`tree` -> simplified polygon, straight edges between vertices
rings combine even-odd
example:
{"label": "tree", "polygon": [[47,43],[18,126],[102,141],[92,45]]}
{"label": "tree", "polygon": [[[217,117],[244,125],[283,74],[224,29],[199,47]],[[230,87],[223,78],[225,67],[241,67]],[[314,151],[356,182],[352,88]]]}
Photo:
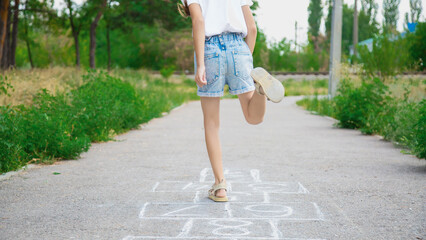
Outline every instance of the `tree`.
{"label": "tree", "polygon": [[422,1],[420,0],[410,0],[410,14],[408,13],[405,14],[405,23],[404,27],[406,31],[407,25],[409,23],[415,23],[419,22],[422,11]]}
{"label": "tree", "polygon": [[354,7],[354,16],[353,33],[353,53],[356,57],[356,54],[357,56],[356,49],[358,42],[359,38],[358,31],[359,24],[358,23],[358,9],[357,4],[358,0],[355,0]]}
{"label": "tree", "polygon": [[15,0],[14,8],[13,25],[12,36],[11,45],[11,49],[9,62],[9,66],[14,67],[16,67],[16,56],[17,38],[18,34],[19,16],[19,8],[20,0]]}
{"label": "tree", "polygon": [[308,17],[309,28],[308,32],[309,36],[309,40],[313,43],[315,47],[315,51],[318,52],[320,51],[319,46],[318,40],[322,17],[323,16],[321,0],[311,0],[309,6],[308,5],[309,19]]}
{"label": "tree", "polygon": [[104,11],[107,5],[107,0],[102,0],[99,7],[99,10],[96,16],[92,22],[91,24],[90,31],[90,55],[89,53],[90,59],[90,66],[93,70],[95,67],[95,60],[96,40],[96,29],[98,25],[98,23],[103,14]]}
{"label": "tree", "polygon": [[379,25],[376,19],[378,10],[378,4],[374,1],[376,0],[361,0],[361,10],[359,13],[359,41],[362,41],[367,39],[372,38],[377,34],[379,33],[379,29],[378,25]]}
{"label": "tree", "polygon": [[327,2],[328,8],[328,13],[325,22],[326,31],[326,35],[328,40],[328,42],[330,42],[331,34],[331,24],[332,20],[333,4],[333,0],[328,0],[328,4]]}
{"label": "tree", "polygon": [[2,0],[0,3],[0,65],[3,65],[3,50],[5,46],[5,42],[7,33],[7,26],[9,14],[9,4],[10,4],[9,0]]}
{"label": "tree", "polygon": [[369,23],[372,24],[375,22],[377,22],[376,20],[378,9],[378,4],[374,1],[376,0],[361,0],[361,11],[365,13],[365,15],[369,17]]}
{"label": "tree", "polygon": [[399,5],[401,0],[384,0],[383,3],[384,26],[387,29],[385,30],[396,31],[396,28],[399,16]]}
{"label": "tree", "polygon": [[74,3],[70,0],[65,0],[69,13],[68,17],[74,41],[76,66],[80,68],[80,52],[79,37],[83,24],[84,24],[87,17],[87,11],[85,11],[84,7],[86,6],[84,5],[80,8],[77,7],[75,3]]}

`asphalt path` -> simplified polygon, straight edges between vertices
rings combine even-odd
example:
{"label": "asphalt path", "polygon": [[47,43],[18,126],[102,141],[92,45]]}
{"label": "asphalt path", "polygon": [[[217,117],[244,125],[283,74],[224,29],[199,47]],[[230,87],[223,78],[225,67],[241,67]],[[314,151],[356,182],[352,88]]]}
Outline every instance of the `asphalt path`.
{"label": "asphalt path", "polygon": [[254,126],[245,122],[238,100],[221,100],[221,134],[225,174],[229,187],[229,203],[214,203],[207,198],[207,191],[213,180],[205,146],[201,107],[198,101],[188,103],[161,118],[153,120],[136,130],[117,136],[115,141],[96,143],[77,160],[63,161],[22,171],[0,182],[0,239],[110,239],[121,240],[144,239],[412,239],[426,239],[426,162],[409,155],[402,154],[398,148],[376,136],[365,136],[358,131],[336,128],[334,119],[313,115],[296,106],[297,97],[288,97],[278,104],[268,103],[266,117],[262,124]]}

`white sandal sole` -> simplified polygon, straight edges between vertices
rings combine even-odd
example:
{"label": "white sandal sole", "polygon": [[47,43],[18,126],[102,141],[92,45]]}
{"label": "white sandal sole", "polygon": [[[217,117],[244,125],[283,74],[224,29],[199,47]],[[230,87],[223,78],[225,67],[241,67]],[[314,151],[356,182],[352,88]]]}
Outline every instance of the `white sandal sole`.
{"label": "white sandal sole", "polygon": [[285,90],[281,82],[272,76],[264,69],[260,67],[256,67],[258,68],[253,69],[250,74],[254,81],[258,83],[262,88],[263,91],[268,99],[275,103],[279,102],[284,98]]}

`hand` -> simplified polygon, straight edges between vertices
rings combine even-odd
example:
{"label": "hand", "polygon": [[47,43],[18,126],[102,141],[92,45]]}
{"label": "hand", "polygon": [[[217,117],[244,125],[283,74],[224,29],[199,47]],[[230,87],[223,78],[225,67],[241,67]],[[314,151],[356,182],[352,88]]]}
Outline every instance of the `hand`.
{"label": "hand", "polygon": [[207,84],[205,68],[205,66],[198,66],[197,68],[197,72],[195,74],[195,80],[198,86],[201,87]]}

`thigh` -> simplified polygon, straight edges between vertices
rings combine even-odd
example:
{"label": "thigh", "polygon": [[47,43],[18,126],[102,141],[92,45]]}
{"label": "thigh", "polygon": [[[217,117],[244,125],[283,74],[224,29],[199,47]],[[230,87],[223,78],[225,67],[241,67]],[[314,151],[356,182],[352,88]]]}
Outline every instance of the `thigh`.
{"label": "thigh", "polygon": [[219,124],[220,101],[220,97],[200,97],[203,114],[205,123],[210,122],[212,122],[216,124]]}
{"label": "thigh", "polygon": [[249,91],[251,92],[242,93],[244,94],[239,94],[238,96],[241,106],[243,113],[246,118],[248,118],[248,109],[250,101],[251,100],[254,93],[254,91]]}

